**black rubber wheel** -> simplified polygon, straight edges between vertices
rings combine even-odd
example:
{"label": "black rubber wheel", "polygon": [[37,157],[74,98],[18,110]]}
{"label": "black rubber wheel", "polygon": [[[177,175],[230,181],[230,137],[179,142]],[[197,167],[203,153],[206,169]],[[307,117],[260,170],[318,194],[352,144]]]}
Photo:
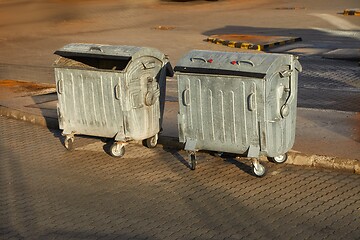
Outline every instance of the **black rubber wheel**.
{"label": "black rubber wheel", "polygon": [[122,157],[125,153],[125,147],[120,145],[121,144],[114,143],[110,148],[110,155],[114,157]]}
{"label": "black rubber wheel", "polygon": [[196,155],[194,154],[190,154],[189,158],[190,156],[190,159],[189,166],[191,170],[195,170],[196,168],[197,163],[196,159]]}
{"label": "black rubber wheel", "polygon": [[155,148],[157,145],[158,138],[156,134],[155,136],[149,137],[151,138],[146,139],[145,143],[144,141],[146,147],[151,148]]}
{"label": "black rubber wheel", "polygon": [[288,158],[288,154],[286,153],[282,154],[281,154],[275,157],[268,157],[268,160],[274,163],[281,164],[285,162],[286,162],[286,161]]}
{"label": "black rubber wheel", "polygon": [[253,166],[253,174],[258,177],[260,177],[260,178],[265,176],[266,174],[266,169],[263,165],[259,164],[258,163],[258,168],[255,168],[255,166]]}
{"label": "black rubber wheel", "polygon": [[74,149],[74,138],[66,138],[64,142],[64,144],[65,148],[69,151],[73,151]]}
{"label": "black rubber wheel", "polygon": [[218,157],[222,157],[224,154],[224,152],[216,152],[215,151],[214,156]]}

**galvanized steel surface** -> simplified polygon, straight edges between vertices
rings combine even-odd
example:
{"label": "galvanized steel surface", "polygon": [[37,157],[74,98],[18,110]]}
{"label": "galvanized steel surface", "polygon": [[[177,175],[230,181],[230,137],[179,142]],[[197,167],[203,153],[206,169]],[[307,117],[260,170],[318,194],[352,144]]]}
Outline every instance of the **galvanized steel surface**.
{"label": "galvanized steel surface", "polygon": [[98,58],[106,57],[107,58],[136,58],[135,54],[146,55],[141,52],[149,52],[150,49],[151,55],[157,54],[157,56],[161,55],[158,50],[141,47],[121,45],[121,46],[101,44],[94,44],[76,43],[72,43],[66,45],[55,52],[55,54],[63,56],[95,56]]}
{"label": "galvanized steel surface", "polygon": [[[154,49],[125,46],[113,46],[94,44],[69,44],[55,53],[66,58],[65,64],[60,58],[55,64],[55,76],[59,101],[58,108],[59,124],[64,134],[82,134],[113,138],[117,141],[142,140],[154,136],[160,131],[165,98],[166,70],[167,60],[165,55]],[[123,65],[124,69],[118,69],[116,65]],[[113,57],[119,57],[115,62]]]}
{"label": "galvanized steel surface", "polygon": [[[199,51],[192,51],[182,58],[175,68],[178,81],[179,99],[179,138],[181,142],[196,142],[194,150],[202,149],[225,152],[242,153],[248,152],[249,157],[257,157],[261,154],[272,157],[285,153],[293,146],[295,135],[296,107],[297,95],[297,76],[302,67],[292,55],[274,54],[252,54]],[[221,66],[220,70],[231,70],[217,74],[212,70]],[[207,61],[192,61],[195,55],[197,59],[204,59]],[[264,74],[260,78],[257,74]],[[241,64],[250,62],[253,64]]]}
{"label": "galvanized steel surface", "polygon": [[250,53],[223,52],[200,50],[192,50],[179,60],[175,68],[175,71],[184,72],[209,74],[232,75],[247,76],[251,77],[262,78],[269,74],[272,74],[278,66],[283,65],[290,62],[291,55],[278,54]]}

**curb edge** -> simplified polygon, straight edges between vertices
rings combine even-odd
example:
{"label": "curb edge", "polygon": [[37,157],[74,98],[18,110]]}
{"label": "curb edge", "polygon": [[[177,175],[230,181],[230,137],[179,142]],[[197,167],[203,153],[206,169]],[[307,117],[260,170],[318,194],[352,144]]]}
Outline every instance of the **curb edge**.
{"label": "curb edge", "polygon": [[3,106],[0,105],[0,116],[4,116],[10,118],[18,120],[20,120],[38,125],[49,128],[50,129],[59,129],[59,127],[58,120],[53,118],[45,117],[32,114],[24,112],[19,110],[13,109]]}
{"label": "curb edge", "polygon": [[[345,159],[337,157],[332,157],[320,155],[309,155],[296,151],[290,150],[288,153],[288,159],[285,163],[289,164],[303,166],[313,167],[348,172],[356,174],[360,174],[360,161],[353,159]],[[53,118],[40,116],[35,115],[18,110],[5,107],[0,105],[0,116],[4,116],[6,117],[31,123],[52,129],[59,129],[58,120]],[[169,148],[174,148],[179,150],[183,149],[183,144],[178,141],[178,138],[169,136],[162,136],[160,133],[158,144]]]}

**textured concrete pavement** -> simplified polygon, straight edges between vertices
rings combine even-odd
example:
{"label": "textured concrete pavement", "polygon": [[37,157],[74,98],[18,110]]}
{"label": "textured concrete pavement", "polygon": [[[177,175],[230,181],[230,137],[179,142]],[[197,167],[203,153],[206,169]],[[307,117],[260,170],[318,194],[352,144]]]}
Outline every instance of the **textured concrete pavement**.
{"label": "textured concrete pavement", "polygon": [[[185,160],[187,156],[185,152],[172,147],[169,138],[160,138],[161,145],[154,149],[148,149],[140,145],[133,144],[127,145],[125,157],[116,160],[107,154],[109,145],[98,138],[76,136],[74,152],[66,152],[60,131],[42,127],[26,122],[0,117],[0,239],[317,239],[343,239],[358,240],[360,235],[360,175],[351,173],[359,172],[360,130],[357,100],[359,96],[359,71],[358,62],[321,59],[321,54],[341,48],[359,49],[360,17],[338,15],[345,8],[357,6],[358,0],[310,1],[227,0],[215,2],[201,1],[194,3],[172,3],[154,0],[95,1],[43,1],[13,0],[0,2],[0,78],[21,80],[54,83],[52,64],[55,50],[70,42],[85,42],[147,46],[155,47],[168,54],[173,64],[190,49],[206,49],[222,51],[238,51],[223,46],[207,43],[202,40],[213,34],[233,33],[302,36],[303,42],[273,50],[302,56],[305,69],[299,92],[301,106],[298,117],[297,139],[288,164],[276,165],[269,162],[264,163],[269,171],[266,177],[259,179],[251,175],[250,161],[229,156],[216,157],[207,152],[198,153],[198,170],[190,171]],[[35,93],[26,88],[18,92],[4,92],[0,87],[0,100],[8,104],[0,110],[10,116],[47,126],[57,123],[54,96]],[[169,96],[165,116],[168,126],[163,132],[168,136],[177,136],[176,117],[176,88],[168,88]],[[296,165],[320,166],[349,171],[333,171]],[[310,109],[316,107],[342,111]],[[177,83],[171,80],[169,86]]]}
{"label": "textured concrete pavement", "polygon": [[196,171],[190,171],[184,163],[185,152],[159,146],[154,149],[148,149],[140,145],[133,144],[127,145],[125,157],[119,159],[113,158],[104,152],[108,145],[96,138],[77,137],[75,143],[75,151],[69,152],[64,149],[59,131],[50,131],[45,128],[25,122],[0,117],[0,131],[2,136],[0,140],[0,239],[317,239],[345,239],[356,240],[360,235],[360,175],[288,165],[266,164],[271,167],[267,177],[260,179],[250,175],[250,163],[247,159],[221,158],[212,156],[208,153],[199,153],[199,165]]}

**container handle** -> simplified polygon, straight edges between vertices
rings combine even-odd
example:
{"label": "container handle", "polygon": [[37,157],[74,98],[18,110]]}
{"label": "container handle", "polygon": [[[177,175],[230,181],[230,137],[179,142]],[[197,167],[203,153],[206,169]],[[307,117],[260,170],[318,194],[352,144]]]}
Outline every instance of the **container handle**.
{"label": "container handle", "polygon": [[291,75],[293,70],[284,70],[286,71],[281,71],[280,73],[280,77],[283,78],[292,76]]}
{"label": "container handle", "polygon": [[[289,88],[286,89],[287,92],[289,92],[289,94],[285,102],[282,106],[280,110],[280,113],[282,118],[286,118],[290,113],[290,109],[289,105],[293,100],[295,98],[296,90],[295,79],[295,75],[296,73],[294,71],[295,65],[294,61],[292,61],[290,66],[290,70],[280,72],[280,76],[283,77],[287,77],[289,81]],[[301,64],[300,67],[301,69]]]}
{"label": "container handle", "polygon": [[120,86],[118,83],[115,87],[115,98],[119,100],[120,98]]}
{"label": "container handle", "polygon": [[95,51],[105,52],[100,48],[102,47],[92,46],[91,46],[89,50],[90,51],[97,50]]}
{"label": "container handle", "polygon": [[208,62],[205,58],[199,57],[194,57],[190,58],[191,63],[192,62],[195,62],[195,60],[200,60],[206,63]]}
{"label": "container handle", "polygon": [[244,63],[249,64],[253,67],[256,65],[250,60],[238,60],[237,63],[238,65],[242,65],[239,63]]}
{"label": "container handle", "polygon": [[57,83],[57,90],[59,94],[62,94],[63,92],[63,87],[62,80],[59,80]]}
{"label": "container handle", "polygon": [[183,103],[185,106],[189,106],[190,104],[190,91],[189,89],[185,89],[183,92]]}
{"label": "container handle", "polygon": [[256,94],[254,93],[250,93],[250,95],[248,97],[248,108],[250,111],[254,111],[256,108]]}

